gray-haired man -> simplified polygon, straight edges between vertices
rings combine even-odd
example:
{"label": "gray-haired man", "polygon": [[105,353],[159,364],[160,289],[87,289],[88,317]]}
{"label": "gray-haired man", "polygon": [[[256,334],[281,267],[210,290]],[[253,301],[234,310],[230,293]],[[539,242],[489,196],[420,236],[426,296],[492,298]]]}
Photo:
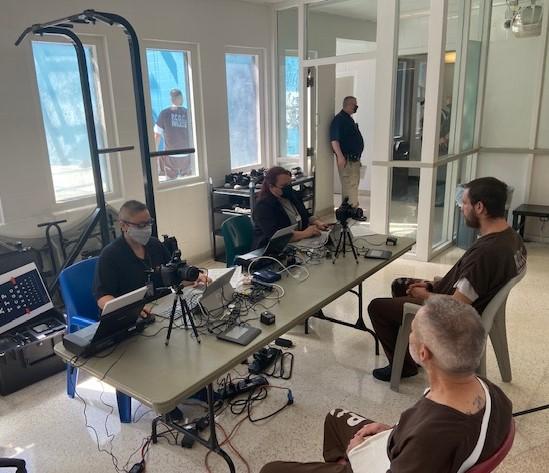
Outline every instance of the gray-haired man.
{"label": "gray-haired man", "polygon": [[486,341],[486,334],[475,309],[448,296],[432,295],[418,312],[413,322],[410,337],[410,350],[415,361],[424,367],[431,386],[416,404],[402,413],[396,425],[392,426],[375,422],[347,410],[335,409],[327,415],[324,426],[324,462],[307,463],[287,462],[273,462],[264,466],[260,473],[417,473],[421,472],[454,473],[463,472],[492,456],[504,442],[510,430],[512,409],[511,402],[497,386],[475,375]]}

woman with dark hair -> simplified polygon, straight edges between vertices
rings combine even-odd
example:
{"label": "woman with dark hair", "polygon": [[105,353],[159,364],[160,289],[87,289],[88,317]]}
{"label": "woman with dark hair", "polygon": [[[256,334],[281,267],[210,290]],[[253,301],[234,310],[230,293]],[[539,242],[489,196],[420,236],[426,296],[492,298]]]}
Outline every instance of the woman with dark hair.
{"label": "woman with dark hair", "polygon": [[254,248],[259,248],[265,246],[274,233],[283,228],[296,224],[297,228],[293,231],[292,242],[320,235],[320,230],[325,230],[329,227],[317,217],[310,216],[302,201],[291,186],[291,172],[281,167],[273,167],[267,171],[253,212],[254,232]]}

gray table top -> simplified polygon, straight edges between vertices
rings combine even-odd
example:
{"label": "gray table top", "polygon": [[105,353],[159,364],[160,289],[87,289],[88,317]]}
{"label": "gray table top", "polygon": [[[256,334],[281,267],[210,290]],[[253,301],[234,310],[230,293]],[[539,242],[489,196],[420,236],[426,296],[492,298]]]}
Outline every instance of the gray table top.
{"label": "gray table top", "polygon": [[[357,265],[350,253],[333,263],[327,259],[320,264],[308,266],[310,277],[305,281],[300,283],[287,276],[278,282],[285,290],[285,296],[269,310],[276,315],[276,323],[268,327],[255,320],[249,323],[262,329],[261,334],[245,347],[219,340],[212,336],[203,336],[201,345],[196,342],[189,331],[178,329],[173,330],[169,346],[165,346],[166,330],[153,337],[136,336],[121,343],[114,351],[104,358],[94,357],[76,362],[76,366],[104,381],[159,413],[169,412],[180,402],[237,365],[248,356],[269,343],[391,262],[410,250],[415,241],[409,238],[399,238],[395,247],[375,246],[376,249],[387,249],[392,251],[392,258],[388,261],[360,258]],[[62,358],[69,361],[75,357],[59,343],[55,347],[55,352]],[[159,320],[146,329],[144,335],[152,335],[168,322]],[[381,235],[370,237],[381,242]],[[258,306],[257,317],[264,308]]]}

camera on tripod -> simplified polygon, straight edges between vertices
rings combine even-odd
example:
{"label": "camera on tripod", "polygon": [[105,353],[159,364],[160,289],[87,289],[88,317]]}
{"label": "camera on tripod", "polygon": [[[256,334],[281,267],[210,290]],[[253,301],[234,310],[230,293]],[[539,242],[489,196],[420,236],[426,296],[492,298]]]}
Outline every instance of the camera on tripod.
{"label": "camera on tripod", "polygon": [[336,219],[343,225],[350,219],[359,220],[363,218],[364,214],[363,209],[359,207],[353,207],[349,202],[349,198],[345,197],[340,207],[335,210]]}
{"label": "camera on tripod", "polygon": [[184,281],[194,282],[198,279],[200,272],[198,268],[194,266],[187,265],[186,260],[181,259],[181,250],[175,250],[171,259],[167,264],[160,266],[159,271],[163,285],[167,287],[169,286],[174,287],[179,286]]}

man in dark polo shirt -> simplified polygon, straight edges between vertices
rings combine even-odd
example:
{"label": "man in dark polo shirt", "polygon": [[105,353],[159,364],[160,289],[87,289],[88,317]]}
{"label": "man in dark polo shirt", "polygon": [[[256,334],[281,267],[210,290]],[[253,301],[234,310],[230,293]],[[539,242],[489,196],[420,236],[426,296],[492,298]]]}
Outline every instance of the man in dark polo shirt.
{"label": "man in dark polo shirt", "polygon": [[[188,110],[182,106],[183,100],[181,89],[171,89],[170,94],[172,105],[161,111],[154,127],[154,132],[156,147],[158,148],[160,144],[160,140],[163,136],[165,150],[169,150],[184,149],[192,146],[192,128]],[[191,155],[175,155],[173,156],[165,156],[159,157],[159,172],[164,175],[169,179],[173,179],[193,174]]]}
{"label": "man in dark polo shirt", "polygon": [[[399,278],[392,283],[392,298],[377,298],[370,303],[368,310],[374,329],[379,338],[389,361],[389,365],[373,370],[373,376],[377,379],[389,382],[391,377],[391,365],[395,346],[402,319],[403,305],[407,302],[422,304],[433,294],[447,294],[464,303],[470,304],[481,314],[490,301],[507,282],[526,269],[526,250],[520,237],[508,224],[505,217],[505,205],[507,198],[507,185],[494,177],[484,177],[472,181],[466,184],[462,200],[462,210],[466,224],[479,230],[479,237],[444,277],[435,282],[406,278]],[[402,374],[403,378],[417,375],[416,364],[408,352],[405,359]]]}
{"label": "man in dark polo shirt", "polygon": [[353,119],[351,115],[357,112],[358,107],[356,97],[348,96],[344,98],[342,110],[334,117],[330,126],[330,139],[333,151],[334,151],[342,189],[342,201],[345,197],[349,197],[349,202],[353,207],[358,207],[358,188],[360,180],[360,169],[361,165],[360,161],[364,147],[364,141],[357,124]]}
{"label": "man in dark polo shirt", "polygon": [[306,463],[288,462],[273,462],[264,466],[260,473],[453,473],[467,471],[474,465],[485,461],[497,452],[509,434],[512,420],[512,406],[510,401],[496,385],[474,375],[486,343],[486,333],[475,309],[448,296],[437,295],[428,299],[414,319],[410,336],[410,349],[414,360],[424,368],[428,376],[430,388],[413,406],[402,413],[397,423],[392,426],[372,421],[358,414],[340,408],[334,409],[326,416],[324,427],[324,442],[323,455],[325,462]]}
{"label": "man in dark polo shirt", "polygon": [[[122,205],[119,212],[119,219],[122,235],[103,249],[100,255],[94,278],[93,291],[100,309],[110,300],[144,286],[148,283],[149,271],[169,262],[171,256],[158,239],[152,236],[152,222],[150,214],[145,204],[131,199]],[[155,274],[151,276],[154,287],[161,287],[162,285],[159,275]],[[207,277],[201,273],[197,283],[207,283]]]}

